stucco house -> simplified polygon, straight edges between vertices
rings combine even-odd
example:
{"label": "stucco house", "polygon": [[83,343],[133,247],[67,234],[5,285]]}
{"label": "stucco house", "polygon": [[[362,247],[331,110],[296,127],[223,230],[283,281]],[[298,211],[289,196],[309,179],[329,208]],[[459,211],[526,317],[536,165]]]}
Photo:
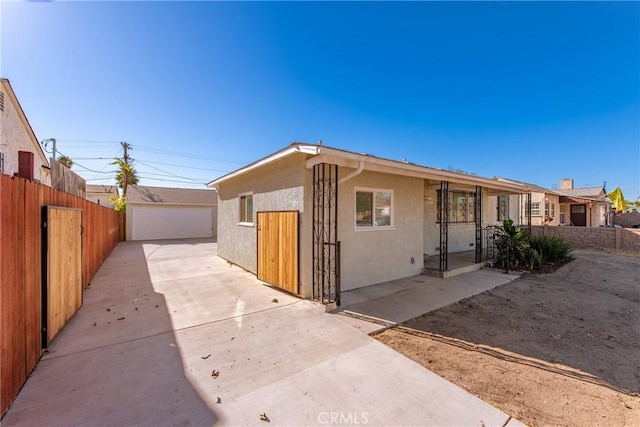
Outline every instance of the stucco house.
{"label": "stucco house", "polygon": [[217,195],[214,190],[206,189],[191,189],[129,185],[126,197],[127,204],[126,213],[126,240],[148,240],[194,238],[216,238],[217,200]]}
{"label": "stucco house", "polygon": [[113,204],[110,197],[116,197],[119,195],[117,185],[106,185],[102,184],[98,185],[86,185],[85,196],[86,199],[106,207],[113,208]]}
{"label": "stucco house", "polygon": [[492,214],[489,223],[497,225],[501,225],[505,219],[509,219],[513,220],[515,224],[522,226],[533,225],[550,225],[554,226],[561,225],[561,218],[560,198],[562,194],[555,190],[548,189],[534,184],[500,177],[493,178],[500,182],[518,183],[522,185],[525,193],[516,195],[503,195],[493,196],[489,198],[489,209]]}
{"label": "stucco house", "polygon": [[557,191],[560,195],[560,225],[582,226],[593,227],[607,226],[612,224],[612,203],[606,197],[605,186],[574,188],[573,179],[568,178],[560,180],[560,187]]}
{"label": "stucco house", "polygon": [[51,185],[51,173],[48,160],[28,120],[8,79],[0,77],[0,173],[18,176],[47,185]]}
{"label": "stucco house", "polygon": [[425,258],[436,259],[438,271],[448,271],[449,254],[472,251],[476,262],[481,263],[483,256],[483,225],[489,221],[488,201],[490,196],[523,193],[523,185],[372,156],[314,144],[294,143],[281,150],[215,180],[207,185],[218,190],[218,255],[256,274],[258,278],[304,298],[312,298],[326,303],[339,302],[340,290],[350,290],[423,272]]}

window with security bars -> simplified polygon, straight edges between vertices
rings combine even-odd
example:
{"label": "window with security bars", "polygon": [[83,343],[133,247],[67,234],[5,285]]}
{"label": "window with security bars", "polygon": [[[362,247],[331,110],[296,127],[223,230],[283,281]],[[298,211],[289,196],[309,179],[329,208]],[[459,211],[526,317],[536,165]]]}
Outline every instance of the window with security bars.
{"label": "window with security bars", "polygon": [[[470,223],[475,222],[475,192],[454,190],[449,192],[449,200],[448,223]],[[437,189],[437,222],[441,223],[440,213],[441,191]]]}

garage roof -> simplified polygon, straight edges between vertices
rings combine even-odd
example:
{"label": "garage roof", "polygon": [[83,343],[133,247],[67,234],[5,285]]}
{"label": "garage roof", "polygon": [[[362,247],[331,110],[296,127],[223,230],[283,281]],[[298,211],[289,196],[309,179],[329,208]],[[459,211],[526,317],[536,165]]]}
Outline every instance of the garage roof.
{"label": "garage roof", "polygon": [[217,191],[208,189],[192,189],[142,186],[135,185],[128,187],[127,196],[127,204],[161,205],[217,205]]}

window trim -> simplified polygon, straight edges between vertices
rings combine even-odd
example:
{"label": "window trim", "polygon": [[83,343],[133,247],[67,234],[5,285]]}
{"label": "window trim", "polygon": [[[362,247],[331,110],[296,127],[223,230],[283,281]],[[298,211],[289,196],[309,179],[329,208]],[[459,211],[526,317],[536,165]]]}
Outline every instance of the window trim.
{"label": "window trim", "polygon": [[[390,189],[359,187],[355,187],[353,196],[354,204],[353,208],[354,230],[357,231],[395,230],[395,201],[394,190]],[[372,193],[372,221],[373,225],[362,226],[357,223],[357,193]],[[375,212],[376,208],[375,201],[375,193],[390,193],[390,225],[379,226],[375,225]]]}
{"label": "window trim", "polygon": [[[239,193],[238,196],[239,207],[238,210],[238,221],[237,225],[244,226],[253,227],[255,222],[255,212],[253,196],[253,192],[246,192],[244,193]],[[243,208],[242,200],[243,198],[247,199],[248,196],[251,196],[251,221],[242,221],[243,217]],[[246,211],[244,213],[246,216]]]}
{"label": "window trim", "polygon": [[[542,202],[533,202],[532,200],[531,205],[531,216],[534,217],[538,217],[542,216],[541,203]],[[534,205],[537,205],[537,208],[534,208]],[[535,213],[536,211],[537,213],[537,214]]]}
{"label": "window trim", "polygon": [[[448,192],[449,199],[448,208],[448,215],[447,223],[451,225],[467,225],[476,223],[476,213],[475,211],[477,192],[467,189],[450,189]],[[464,210],[463,208],[464,216],[464,221],[454,221],[452,218],[454,214],[454,202],[456,193],[458,196],[463,194],[465,199]],[[436,207],[437,212],[436,217],[436,225],[441,223],[439,202],[441,197],[441,190],[436,190]],[[470,219],[470,210],[473,210],[473,219]]]}

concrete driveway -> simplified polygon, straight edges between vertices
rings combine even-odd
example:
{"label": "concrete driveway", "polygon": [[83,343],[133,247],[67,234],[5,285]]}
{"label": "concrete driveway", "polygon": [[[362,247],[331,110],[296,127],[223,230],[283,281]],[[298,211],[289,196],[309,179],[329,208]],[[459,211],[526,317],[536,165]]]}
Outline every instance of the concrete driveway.
{"label": "concrete driveway", "polygon": [[387,347],[309,301],[297,299],[261,283],[255,276],[216,257],[216,243],[206,240],[119,243],[84,293],[84,306],[56,338],[3,419],[2,426],[131,425],[328,425],[439,425],[490,426],[519,425],[515,420]]}

